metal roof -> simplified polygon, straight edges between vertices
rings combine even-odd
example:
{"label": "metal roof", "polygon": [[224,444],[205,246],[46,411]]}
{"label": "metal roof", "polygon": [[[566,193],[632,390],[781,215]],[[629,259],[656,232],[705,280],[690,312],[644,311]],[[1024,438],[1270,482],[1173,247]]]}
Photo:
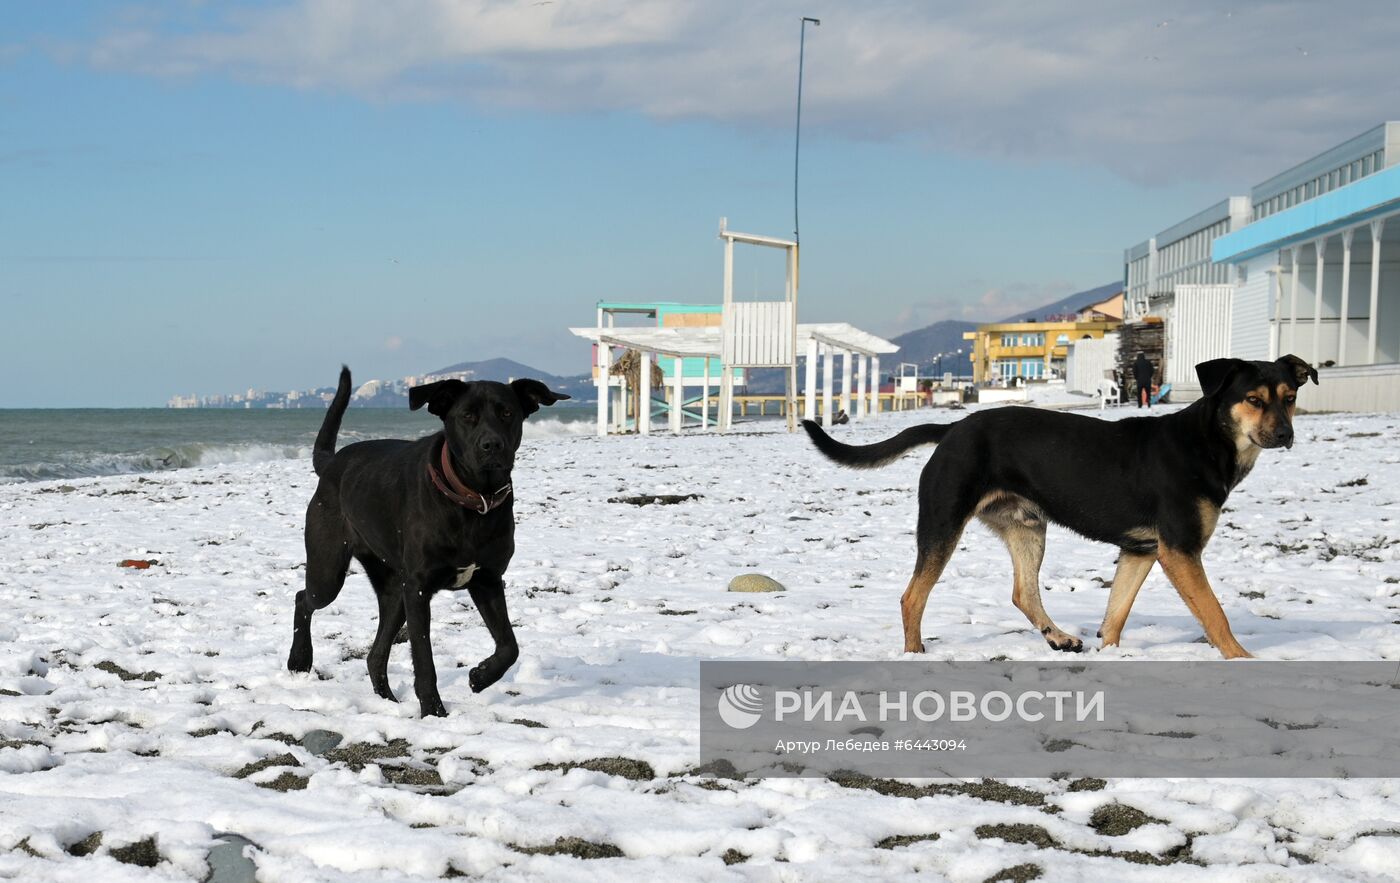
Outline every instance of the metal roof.
{"label": "metal roof", "polygon": [[[1400,123],[1386,122],[1371,129],[1280,173],[1253,187],[1251,191],[1252,204],[1257,204],[1306,183],[1323,174],[1378,151],[1384,151],[1388,154],[1396,148],[1396,142],[1400,137]],[[1385,168],[1396,164],[1396,157],[1388,155],[1384,159]]]}
{"label": "metal roof", "polygon": [[1212,248],[1212,259],[1217,262],[1237,263],[1261,253],[1286,247],[1332,233],[1346,226],[1356,226],[1368,220],[1400,211],[1400,165],[1370,175],[1315,198],[1255,221],[1238,230],[1215,239]]}

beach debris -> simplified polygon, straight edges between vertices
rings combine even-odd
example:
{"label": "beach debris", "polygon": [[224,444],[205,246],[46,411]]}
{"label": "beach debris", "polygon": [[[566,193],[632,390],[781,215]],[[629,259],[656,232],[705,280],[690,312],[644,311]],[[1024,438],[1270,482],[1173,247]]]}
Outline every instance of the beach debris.
{"label": "beach debris", "polygon": [[126,845],[109,849],[109,855],[121,863],[143,867],[156,867],[160,862],[162,857],[159,852],[154,839],[149,837]]}
{"label": "beach debris", "polygon": [[291,753],[285,753],[278,755],[265,757],[260,760],[246,765],[233,774],[234,778],[245,778],[269,768],[281,766],[301,766],[300,762]]}
{"label": "beach debris", "polygon": [[576,768],[616,776],[635,781],[647,781],[657,778],[654,769],[648,762],[624,757],[601,757],[578,762],[550,763],[536,765],[533,769],[539,771],[552,771],[556,770],[566,773]]}
{"label": "beach debris", "polygon": [[79,857],[85,857],[94,853],[102,845],[102,832],[94,832],[86,837],[70,844],[66,847],[66,851],[70,856]]}
{"label": "beach debris", "polygon": [[728,585],[728,591],[746,593],[764,593],[786,591],[785,587],[778,581],[762,574],[751,573],[739,575],[733,578]]}
{"label": "beach debris", "polygon": [[128,568],[141,570],[148,569],[153,566],[162,564],[158,559],[122,559],[117,566]]}
{"label": "beach debris", "polygon": [[607,499],[609,503],[622,503],[640,506],[655,504],[660,505],[673,505],[683,502],[696,499],[702,499],[703,495],[692,493],[690,494],[645,494],[623,497],[615,497]]}
{"label": "beach debris", "polygon": [[332,763],[344,763],[351,769],[357,772],[370,764],[379,764],[383,759],[404,757],[409,754],[410,746],[406,739],[393,739],[384,744],[362,743],[354,743],[343,748],[338,747],[325,752],[323,756]]}
{"label": "beach debris", "polygon": [[276,778],[270,781],[254,783],[257,787],[280,792],[285,792],[306,789],[309,779],[290,772],[284,772]]}
{"label": "beach debris", "polygon": [[508,843],[509,848],[517,852],[529,855],[566,855],[581,859],[620,858],[625,856],[621,849],[612,844],[589,841],[578,837],[558,837],[553,845],[535,846],[527,847]]}
{"label": "beach debris", "polygon": [[132,672],[113,662],[104,660],[94,665],[94,669],[118,676],[121,681],[137,681],[152,682],[158,680],[163,674],[153,671],[139,672]]}

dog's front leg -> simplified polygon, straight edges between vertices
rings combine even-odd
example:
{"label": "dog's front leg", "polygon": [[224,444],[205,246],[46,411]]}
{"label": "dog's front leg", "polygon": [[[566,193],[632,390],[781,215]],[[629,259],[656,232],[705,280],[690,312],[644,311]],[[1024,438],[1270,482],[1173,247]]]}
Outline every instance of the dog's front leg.
{"label": "dog's front leg", "polygon": [[1164,544],[1159,547],[1158,559],[1165,573],[1202,626],[1208,639],[1227,659],[1251,657],[1234,637],[1225,614],[1207,579],[1199,553],[1192,554],[1169,548]]}
{"label": "dog's front leg", "polygon": [[401,588],[414,672],[414,689],[419,701],[422,716],[446,716],[447,712],[438,692],[435,669],[430,640],[430,592],[419,587],[424,582],[413,583],[405,581]]}
{"label": "dog's front leg", "polygon": [[468,587],[473,602],[477,607],[495,643],[495,651],[469,672],[469,684],[473,692],[480,692],[498,681],[518,659],[519,651],[507,611],[504,592],[504,583],[498,575],[479,572]]}

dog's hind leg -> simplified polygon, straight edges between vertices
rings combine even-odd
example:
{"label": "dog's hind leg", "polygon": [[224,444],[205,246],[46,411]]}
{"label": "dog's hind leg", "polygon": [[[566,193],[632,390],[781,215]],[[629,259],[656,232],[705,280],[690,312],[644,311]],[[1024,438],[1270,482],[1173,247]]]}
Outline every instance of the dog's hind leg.
{"label": "dog's hind leg", "polygon": [[1117,645],[1121,637],[1121,633],[1137,594],[1144,582],[1155,560],[1153,555],[1136,554],[1121,550],[1103,622],[1099,633],[1105,647]]}
{"label": "dog's hind leg", "polygon": [[901,600],[901,610],[904,638],[904,653],[923,653],[924,649],[921,631],[921,624],[928,597],[956,547],[958,536],[954,535],[951,539],[942,539],[936,544],[928,548],[920,548],[915,570]]}
{"label": "dog's hind leg", "polygon": [[940,447],[925,467],[920,479],[918,516],[916,533],[917,551],[916,566],[901,600],[901,610],[905,653],[924,653],[921,625],[928,597],[952,555],[972,512],[971,493],[957,481],[958,470],[949,468],[950,456]]}
{"label": "dog's hind leg", "polygon": [[349,548],[340,531],[328,523],[328,518],[315,514],[309,514],[305,534],[307,555],[305,589],[296,593],[294,604],[294,634],[287,664],[289,670],[299,672],[311,671],[313,658],[310,624],[313,612],[333,602],[343,586],[351,556]]}
{"label": "dog's hind leg", "polygon": [[372,686],[376,694],[382,698],[398,702],[389,685],[387,675],[387,665],[394,639],[405,622],[405,613],[402,595],[393,586],[393,575],[389,568],[376,559],[360,558],[361,563],[375,591],[379,609],[378,627],[374,641],[367,655],[367,666]]}
{"label": "dog's hind leg", "polygon": [[1057,627],[1045,611],[1040,597],[1039,572],[1045,551],[1046,523],[1026,508],[1014,506],[1007,508],[988,510],[981,515],[981,520],[1001,538],[1009,550],[1013,565],[1013,603],[1042,635],[1053,649],[1070,652],[1080,652],[1084,648],[1081,639],[1069,635]]}

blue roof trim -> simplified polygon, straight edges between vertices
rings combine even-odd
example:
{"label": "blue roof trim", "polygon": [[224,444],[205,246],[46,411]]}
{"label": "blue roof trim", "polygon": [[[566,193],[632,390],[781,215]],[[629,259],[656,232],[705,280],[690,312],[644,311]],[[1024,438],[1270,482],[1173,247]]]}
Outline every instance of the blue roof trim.
{"label": "blue roof trim", "polygon": [[1216,262],[1237,263],[1265,252],[1315,238],[1375,217],[1400,210],[1400,166],[1393,166],[1321,196],[1251,223],[1238,230],[1216,238],[1212,245],[1212,259]]}

